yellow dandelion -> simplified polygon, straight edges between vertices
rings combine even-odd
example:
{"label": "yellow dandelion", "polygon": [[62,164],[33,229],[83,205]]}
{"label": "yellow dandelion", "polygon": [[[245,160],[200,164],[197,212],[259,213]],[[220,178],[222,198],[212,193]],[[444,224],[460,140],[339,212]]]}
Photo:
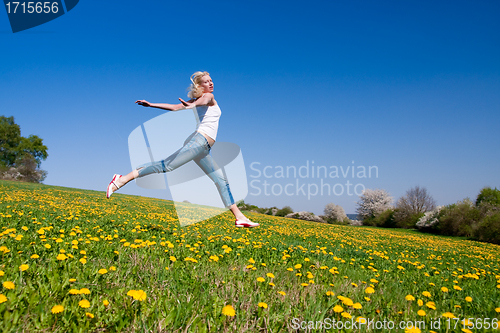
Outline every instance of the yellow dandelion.
{"label": "yellow dandelion", "polygon": [[427,297],[431,297],[431,293],[427,291],[424,291],[422,294],[422,295]]}
{"label": "yellow dandelion", "polygon": [[262,277],[258,277],[256,280],[259,282],[263,282],[266,280]]}
{"label": "yellow dandelion", "polygon": [[447,293],[449,291],[448,288],[444,287],[442,287],[441,290],[442,292]]}
{"label": "yellow dandelion", "polygon": [[39,257],[39,255],[37,254],[33,254],[33,256],[32,254],[30,258],[33,259],[38,259]]}
{"label": "yellow dandelion", "polygon": [[456,318],[455,315],[449,312],[444,313],[442,315],[443,317],[453,319],[451,318]]}
{"label": "yellow dandelion", "polygon": [[408,295],[404,298],[409,301],[414,301],[415,300],[414,296],[410,295]]}
{"label": "yellow dandelion", "polygon": [[79,260],[82,264],[86,264],[87,262],[88,261],[84,258],[82,258]]}
{"label": "yellow dandelion", "polygon": [[252,258],[251,257],[248,261],[249,263],[254,264],[255,262],[256,261]]}
{"label": "yellow dandelion", "polygon": [[345,312],[342,312],[341,315],[342,317],[350,319],[352,317],[349,313]]}
{"label": "yellow dandelion", "polygon": [[405,333],[421,333],[421,330],[419,328],[413,327],[411,328],[407,328],[405,329]]}
{"label": "yellow dandelion", "polygon": [[80,294],[90,294],[90,290],[87,288],[81,288],[79,291]]}
{"label": "yellow dandelion", "polygon": [[309,285],[308,283],[301,283],[301,286],[305,287]]}
{"label": "yellow dandelion", "polygon": [[90,306],[90,302],[88,300],[84,299],[85,300],[81,300],[78,304],[80,307],[85,308],[89,308]]}
{"label": "yellow dandelion", "polygon": [[0,272],[0,277],[4,275],[5,274],[1,269]]}
{"label": "yellow dandelion", "polygon": [[175,256],[170,256],[169,260],[170,258],[170,261],[174,262],[178,261],[177,260]]}
{"label": "yellow dandelion", "polygon": [[436,310],[435,303],[433,302],[427,302],[426,305],[427,307],[432,309],[435,310]]}
{"label": "yellow dandelion", "polygon": [[86,315],[87,317],[92,319],[93,317],[94,319],[94,315],[91,313],[87,312]]}
{"label": "yellow dandelion", "polygon": [[418,299],[417,303],[419,306],[423,306],[423,301],[420,299]]}
{"label": "yellow dandelion", "polygon": [[2,294],[0,294],[0,304],[6,302],[7,300],[6,296]]}
{"label": "yellow dandelion", "polygon": [[294,270],[292,269],[294,268],[291,267],[287,268],[287,271],[291,271],[290,272]]}
{"label": "yellow dandelion", "polygon": [[68,258],[65,254],[60,253],[57,257],[58,260],[62,261]]}
{"label": "yellow dandelion", "polygon": [[271,282],[268,284],[273,287],[275,286],[275,284]]}
{"label": "yellow dandelion", "polygon": [[267,273],[266,276],[273,279],[276,277],[271,273]]}
{"label": "yellow dandelion", "polygon": [[108,271],[107,269],[101,269],[97,272],[102,275],[103,275],[109,272]]}
{"label": "yellow dandelion", "polygon": [[356,309],[362,309],[362,305],[358,302],[358,303],[353,304],[353,308]]}
{"label": "yellow dandelion", "polygon": [[51,311],[53,314],[62,313],[60,312],[64,311],[64,307],[61,305],[57,305],[53,307],[52,307]]}
{"label": "yellow dandelion", "polygon": [[465,328],[462,328],[461,331],[465,333],[474,333],[470,330]]}
{"label": "yellow dandelion", "polygon": [[495,311],[498,313],[500,313],[500,307],[496,307],[498,308],[495,308]]}
{"label": "yellow dandelion", "polygon": [[335,295],[334,292],[330,291],[327,291],[326,294],[328,296],[334,296]]}
{"label": "yellow dandelion", "polygon": [[301,264],[297,264],[293,267],[296,269],[298,269],[302,268],[302,265]]}
{"label": "yellow dandelion", "polygon": [[366,324],[367,322],[366,318],[362,317],[357,317],[356,320],[356,322],[363,324]]}
{"label": "yellow dandelion", "polygon": [[462,288],[456,285],[455,285],[452,287],[456,290],[461,291],[462,289]]}
{"label": "yellow dandelion", "polygon": [[49,244],[45,244],[44,247],[48,249],[52,248],[51,247],[51,245]]}
{"label": "yellow dandelion", "polygon": [[339,313],[343,312],[344,311],[342,307],[343,306],[337,305],[333,308],[334,312]]}
{"label": "yellow dandelion", "polygon": [[108,300],[103,300],[103,304],[104,306],[108,306],[110,304]]}
{"label": "yellow dandelion", "polygon": [[376,291],[371,287],[369,287],[365,289],[365,293],[370,294],[374,293]]}
{"label": "yellow dandelion", "polygon": [[278,293],[284,296],[287,294],[283,291],[278,291]]}
{"label": "yellow dandelion", "polygon": [[19,267],[20,272],[21,271],[26,271],[29,267],[29,265],[25,264],[21,265]]}
{"label": "yellow dandelion", "polygon": [[264,302],[259,302],[258,305],[260,307],[265,309],[269,306]]}
{"label": "yellow dandelion", "polygon": [[426,314],[427,313],[423,310],[420,310],[416,313],[420,316],[425,316]]}
{"label": "yellow dandelion", "polygon": [[9,281],[5,281],[4,283],[3,281],[3,287],[6,289],[13,289],[15,288],[15,284],[13,282]]}
{"label": "yellow dandelion", "polygon": [[80,294],[80,291],[77,289],[70,289],[69,292],[69,294],[74,295]]}
{"label": "yellow dandelion", "polygon": [[70,277],[69,282],[76,282],[76,279],[75,278],[71,278]]}
{"label": "yellow dandelion", "polygon": [[226,316],[234,317],[235,315],[235,310],[231,305],[227,305],[222,308],[222,314]]}
{"label": "yellow dandelion", "polygon": [[468,296],[469,297],[467,297],[464,299],[468,302],[472,302],[472,298]]}

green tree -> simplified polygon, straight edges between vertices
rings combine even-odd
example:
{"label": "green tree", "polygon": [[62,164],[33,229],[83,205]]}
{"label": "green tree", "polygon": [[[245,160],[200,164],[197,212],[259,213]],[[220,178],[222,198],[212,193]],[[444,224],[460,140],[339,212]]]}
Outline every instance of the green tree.
{"label": "green tree", "polygon": [[48,173],[39,169],[41,162],[48,157],[47,148],[43,143],[42,139],[34,134],[26,138],[21,136],[20,126],[15,123],[13,115],[10,117],[0,116],[0,176],[6,179],[13,179],[37,182],[42,181]]}

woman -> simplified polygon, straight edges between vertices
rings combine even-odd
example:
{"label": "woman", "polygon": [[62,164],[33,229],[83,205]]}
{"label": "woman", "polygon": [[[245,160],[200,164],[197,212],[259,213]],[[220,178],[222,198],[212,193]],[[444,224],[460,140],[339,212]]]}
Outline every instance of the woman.
{"label": "woman", "polygon": [[187,102],[180,98],[180,104],[168,104],[150,103],[145,100],[139,100],[135,102],[139,105],[173,111],[196,107],[200,121],[196,131],[187,138],[183,147],[164,160],[143,164],[125,176],[115,174],[107,189],[107,199],[115,191],[134,179],[155,173],[169,172],[192,160],[196,162],[215,184],[226,207],[230,209],[236,218],[235,227],[255,227],[260,225],[246,218],[241,212],[234,201],[226,178],[209,153],[215,141],[221,112],[213,94],[214,86],[209,73],[198,71],[191,76],[192,83],[188,95],[191,99]]}

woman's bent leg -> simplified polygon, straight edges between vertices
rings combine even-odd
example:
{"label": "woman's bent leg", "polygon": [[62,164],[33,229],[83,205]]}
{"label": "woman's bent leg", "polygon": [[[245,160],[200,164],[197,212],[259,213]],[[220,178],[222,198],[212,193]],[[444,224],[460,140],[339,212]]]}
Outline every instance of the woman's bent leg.
{"label": "woman's bent leg", "polygon": [[222,171],[219,167],[214,160],[211,155],[207,154],[207,155],[200,159],[195,159],[195,161],[209,177],[215,184],[223,202],[226,208],[230,208],[234,204],[235,204],[227,179]]}

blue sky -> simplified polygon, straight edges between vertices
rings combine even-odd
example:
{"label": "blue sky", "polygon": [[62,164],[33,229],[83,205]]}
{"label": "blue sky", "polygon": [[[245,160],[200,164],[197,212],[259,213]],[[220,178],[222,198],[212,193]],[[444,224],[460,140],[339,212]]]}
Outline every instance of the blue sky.
{"label": "blue sky", "polygon": [[[450,204],[467,197],[474,198],[483,186],[500,187],[499,165],[500,85],[500,3],[496,1],[306,1],[203,2],[137,1],[103,2],[82,0],[73,10],[53,21],[26,31],[12,34],[5,10],[0,12],[0,77],[1,115],[14,116],[24,135],[35,134],[44,139],[50,155],[41,167],[49,172],[45,184],[104,191],[113,173],[128,173],[131,169],[127,139],[132,130],[144,122],[161,114],[161,110],[143,108],[133,104],[136,99],[170,103],[186,95],[190,75],[197,70],[209,71],[215,84],[214,93],[222,111],[217,140],[239,144],[248,175],[249,193],[245,201],[264,207],[289,205],[296,211],[305,210],[320,214],[327,203],[341,204],[347,213],[354,213],[358,196],[347,194],[347,181],[359,188],[384,188],[396,199],[413,186],[425,186],[440,205]],[[281,167],[299,167],[315,164],[330,169],[353,167],[376,167],[379,177],[363,178],[340,174],[339,178],[277,178],[274,173]],[[319,193],[308,197],[299,191],[291,195],[276,195],[279,189],[295,190],[297,182],[313,189],[322,181],[345,191],[341,195]],[[119,192],[171,199],[170,192],[163,190],[147,190],[130,183]],[[264,180],[274,187],[276,193],[264,194]],[[267,166],[271,179],[257,174]]]}

